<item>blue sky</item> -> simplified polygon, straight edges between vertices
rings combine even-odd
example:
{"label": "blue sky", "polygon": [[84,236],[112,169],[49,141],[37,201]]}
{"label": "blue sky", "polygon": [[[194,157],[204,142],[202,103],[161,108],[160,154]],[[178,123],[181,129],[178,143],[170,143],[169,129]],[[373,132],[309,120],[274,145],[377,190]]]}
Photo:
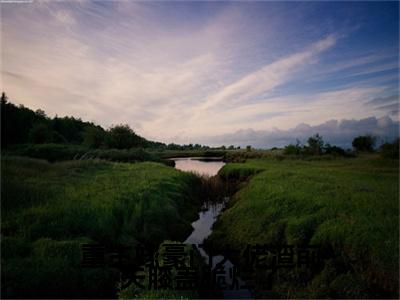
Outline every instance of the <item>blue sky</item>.
{"label": "blue sky", "polygon": [[319,130],[332,143],[348,146],[355,135],[370,133],[390,138],[398,134],[399,72],[399,2],[150,2],[128,1],[75,1],[62,2],[48,1],[34,1],[30,3],[2,3],[2,88],[14,102],[36,109],[42,108],[50,115],[71,115],[95,122],[107,128],[113,124],[126,123],[147,138],[165,142],[245,145],[250,144],[259,147],[281,146],[298,138],[303,139]]}

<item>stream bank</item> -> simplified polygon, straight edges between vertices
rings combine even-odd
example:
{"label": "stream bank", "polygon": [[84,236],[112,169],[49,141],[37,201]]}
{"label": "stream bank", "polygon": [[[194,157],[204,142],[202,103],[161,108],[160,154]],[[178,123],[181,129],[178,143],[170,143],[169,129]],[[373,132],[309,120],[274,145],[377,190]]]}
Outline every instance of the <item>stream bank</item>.
{"label": "stream bank", "polygon": [[[236,268],[227,257],[219,255],[208,256],[213,251],[204,247],[204,242],[212,232],[213,225],[228,203],[231,197],[237,190],[241,178],[224,178],[219,175],[220,170],[225,164],[221,158],[212,158],[186,157],[184,158],[175,158],[175,167],[183,171],[192,172],[200,176],[202,183],[203,198],[204,200],[199,216],[198,220],[192,223],[194,229],[190,236],[183,242],[186,244],[194,244],[197,248],[204,259],[204,263],[208,265],[213,272],[222,268],[229,273],[224,273],[223,282],[226,287],[233,286],[235,279],[241,286],[245,284],[241,278],[232,278],[231,274]],[[251,298],[251,292],[248,288],[228,289],[221,289],[217,288],[216,290],[207,292],[201,295],[203,297],[222,297],[228,299],[234,298],[238,299],[243,298]]]}
{"label": "stream bank", "polygon": [[[273,265],[274,259],[278,259],[274,249],[283,249],[287,246],[293,246],[293,264],[287,268],[279,267],[273,275],[272,285],[265,290],[261,285],[266,276],[259,278],[254,296],[258,298],[398,298],[399,275],[398,270],[399,256],[398,227],[399,191],[398,182],[399,178],[398,163],[372,155],[367,155],[352,159],[313,160],[277,159],[272,158],[249,160],[245,163],[228,164],[218,173],[223,178],[237,178],[248,173],[250,169],[257,170],[257,175],[253,176],[228,203],[226,208],[214,225],[212,233],[207,239],[205,244],[213,249],[224,248],[228,246],[242,254],[232,260],[235,264],[246,268],[246,259],[241,259],[248,245],[266,246],[265,256]],[[299,258],[299,252],[310,246],[317,249],[319,258],[316,264],[305,264]]]}

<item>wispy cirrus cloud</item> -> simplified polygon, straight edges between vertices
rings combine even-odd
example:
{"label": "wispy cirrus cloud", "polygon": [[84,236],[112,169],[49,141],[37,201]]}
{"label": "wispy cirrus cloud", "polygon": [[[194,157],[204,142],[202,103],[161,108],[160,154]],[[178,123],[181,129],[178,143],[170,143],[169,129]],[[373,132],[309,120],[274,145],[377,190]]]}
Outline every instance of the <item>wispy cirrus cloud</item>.
{"label": "wispy cirrus cloud", "polygon": [[316,93],[311,95],[307,93],[301,94],[272,97],[261,99],[257,102],[247,103],[228,108],[221,104],[219,108],[214,110],[209,110],[201,114],[209,120],[199,128],[196,119],[190,119],[185,122],[188,131],[200,136],[202,132],[211,132],[221,134],[224,132],[233,132],[242,128],[251,128],[257,130],[276,128],[287,129],[308,119],[307,123],[314,125],[331,118],[362,118],[366,115],[372,115],[376,113],[376,108],[372,106],[366,107],[365,102],[373,95],[379,95],[384,90],[380,87],[349,87],[332,91]]}
{"label": "wispy cirrus cloud", "polygon": [[390,103],[397,103],[399,100],[399,96],[397,95],[390,95],[392,96],[382,97],[378,97],[371,100],[365,103],[366,105],[370,105],[374,106],[379,105]]}
{"label": "wispy cirrus cloud", "polygon": [[[144,136],[167,142],[185,141],[190,142],[203,137],[227,134],[249,128],[256,131],[273,129],[288,130],[303,122],[315,126],[331,119],[361,119],[372,116],[379,119],[389,114],[395,120],[399,120],[394,108],[397,100],[367,105],[368,100],[398,96],[398,67],[398,37],[393,30],[377,30],[387,18],[383,18],[379,9],[369,9],[367,4],[346,3],[335,8],[335,14],[321,8],[323,3],[273,3],[267,2],[241,3],[197,2],[179,3],[119,1],[78,1],[68,2],[37,1],[24,5],[2,5],[2,85],[12,100],[35,109],[40,108],[52,115],[72,115],[107,126],[118,123],[127,123]],[[394,4],[382,4],[382,14],[390,16]],[[353,5],[365,15],[352,14]],[[365,16],[369,17],[370,25],[360,22]]]}
{"label": "wispy cirrus cloud", "polygon": [[273,62],[252,73],[247,75],[233,83],[226,86],[215,94],[210,96],[205,103],[203,103],[200,109],[207,109],[211,107],[223,103],[225,106],[227,101],[230,101],[233,105],[238,104],[243,101],[249,101],[253,97],[272,90],[274,88],[282,84],[294,76],[297,71],[308,64],[310,64],[312,59],[319,53],[331,47],[335,44],[337,39],[334,35],[331,35],[311,45],[307,50],[296,53]]}
{"label": "wispy cirrus cloud", "polygon": [[378,97],[371,100],[365,103],[365,105],[370,107],[374,107],[374,109],[378,111],[382,111],[395,118],[399,118],[399,106],[400,104],[399,99],[399,95],[390,95],[392,96],[382,97]]}

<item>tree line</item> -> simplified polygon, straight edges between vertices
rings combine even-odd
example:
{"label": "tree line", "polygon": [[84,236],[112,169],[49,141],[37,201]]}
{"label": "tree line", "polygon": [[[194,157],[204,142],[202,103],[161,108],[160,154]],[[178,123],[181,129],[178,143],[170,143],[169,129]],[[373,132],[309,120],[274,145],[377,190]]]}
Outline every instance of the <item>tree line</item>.
{"label": "tree line", "polygon": [[23,144],[66,144],[83,145],[94,149],[103,148],[116,149],[147,148],[171,150],[194,150],[209,149],[209,147],[198,144],[179,145],[177,144],[167,144],[148,140],[136,134],[132,128],[125,124],[121,124],[115,125],[106,130],[102,127],[91,122],[82,121],[80,118],[70,117],[60,117],[56,116],[52,118],[46,115],[44,111],[39,109],[34,111],[22,105],[17,106],[9,101],[4,91],[1,97],[1,138],[2,148],[8,148],[14,145]]}
{"label": "tree line", "polygon": [[[22,105],[18,106],[8,101],[7,95],[3,92],[1,98],[1,147],[5,149],[20,144],[63,144],[82,145],[92,149],[116,149],[149,148],[159,150],[216,150],[239,150],[240,148],[232,145],[213,148],[198,144],[179,145],[174,143],[168,144],[148,140],[138,135],[127,124],[119,124],[106,129],[91,122],[87,122],[75,117],[50,117],[41,109],[34,111]],[[293,155],[319,155],[328,154],[344,156],[353,155],[353,152],[325,143],[322,137],[318,133],[308,138],[307,144],[303,145],[297,140],[297,144],[289,144],[284,149],[284,154]],[[354,138],[352,145],[355,152],[375,152],[376,137],[367,135]],[[384,143],[378,149],[384,156],[398,158],[399,152],[399,139],[391,143]],[[251,151],[252,147],[248,144],[245,151]]]}
{"label": "tree line", "polygon": [[337,146],[333,146],[328,143],[325,143],[322,136],[318,134],[318,133],[308,138],[307,143],[308,144],[302,145],[298,139],[296,144],[289,144],[284,149],[284,154],[291,155],[319,155],[328,154],[342,156],[347,156],[362,152],[373,152],[377,150],[385,157],[390,158],[399,158],[399,147],[400,141],[398,137],[393,143],[388,142],[384,143],[377,149],[376,148],[377,137],[370,135],[366,135],[355,137],[352,142],[354,152],[350,150],[346,150]]}

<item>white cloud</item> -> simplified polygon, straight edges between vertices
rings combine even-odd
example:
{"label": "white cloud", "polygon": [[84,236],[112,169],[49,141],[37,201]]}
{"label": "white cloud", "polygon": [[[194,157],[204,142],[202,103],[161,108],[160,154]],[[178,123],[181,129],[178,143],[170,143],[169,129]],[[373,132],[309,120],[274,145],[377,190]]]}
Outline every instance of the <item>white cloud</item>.
{"label": "white cloud", "polygon": [[199,109],[206,110],[213,106],[221,104],[226,105],[228,101],[232,104],[237,104],[244,101],[249,101],[253,97],[269,91],[285,82],[294,75],[294,72],[298,71],[300,67],[303,67],[311,63],[311,60],[319,53],[333,46],[337,42],[333,34],[311,45],[306,51],[293,54],[289,56],[278,60],[261,68],[261,69],[245,76],[239,80],[225,87],[215,94],[209,97],[205,103]]}
{"label": "white cloud", "polygon": [[74,25],[76,22],[74,18],[72,17],[71,13],[70,13],[66,10],[58,10],[55,15],[55,16],[59,22],[68,25]]}
{"label": "white cloud", "polygon": [[[295,34],[290,33],[290,43],[282,45],[276,44],[277,38],[285,39],[286,20],[271,10],[267,23],[253,20],[250,14],[232,4],[199,22],[180,21],[165,15],[149,3],[127,1],[107,2],[74,1],[69,3],[44,1],[25,6],[5,7],[3,25],[3,86],[11,99],[34,109],[42,108],[51,115],[71,115],[99,123],[105,127],[118,123],[127,123],[146,137],[168,142],[218,135],[246,128],[258,131],[276,127],[285,130],[304,122],[313,126],[330,119],[361,118],[371,115],[381,117],[388,112],[362,103],[384,95],[386,85],[369,83],[367,87],[348,82],[350,86],[325,88],[326,92],[297,90],[281,95],[273,94],[288,83],[297,82],[307,75],[311,66],[318,66],[321,57],[340,42],[336,35],[327,35],[305,39],[295,39]],[[363,65],[376,58],[366,58],[353,63]]]}
{"label": "white cloud", "polygon": [[[305,144],[308,138],[317,133],[323,136],[324,141],[331,144],[347,148],[351,148],[351,141],[357,136],[362,135],[371,134],[379,138],[378,142],[392,141],[395,138],[399,137],[399,121],[393,121],[388,115],[380,118],[370,117],[358,120],[352,119],[344,119],[340,120],[332,119],[320,124],[312,126],[303,122],[292,128],[285,130],[274,129],[266,130],[255,130],[251,129],[243,130],[239,130],[233,133],[207,137],[207,139],[213,146],[226,145],[244,146],[251,145],[257,148],[263,148],[282,147],[292,143],[296,143],[296,139]],[[202,142],[202,139],[198,139],[197,142]]]}

